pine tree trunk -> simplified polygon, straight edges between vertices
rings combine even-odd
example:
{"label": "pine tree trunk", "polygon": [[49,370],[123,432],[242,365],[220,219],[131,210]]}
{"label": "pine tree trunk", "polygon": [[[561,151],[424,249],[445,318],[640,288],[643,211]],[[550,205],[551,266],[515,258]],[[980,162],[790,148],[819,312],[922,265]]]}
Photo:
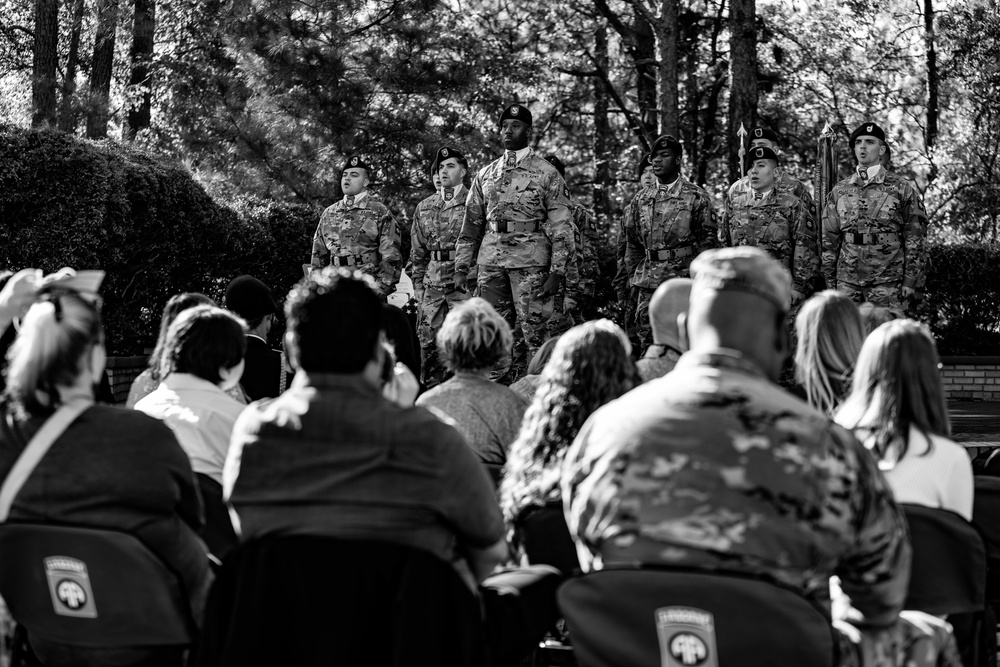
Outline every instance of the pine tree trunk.
{"label": "pine tree trunk", "polygon": [[32,68],[32,127],[56,124],[56,71],[58,28],[58,0],[34,0],[34,48]]}
{"label": "pine tree trunk", "polygon": [[756,110],[758,98],[755,17],[755,0],[730,0],[730,87],[729,110],[729,134],[728,138],[730,165],[729,173],[732,181],[739,178],[739,139],[737,132],[742,121],[749,132],[756,125]]}
{"label": "pine tree trunk", "polygon": [[655,138],[657,129],[656,107],[657,103],[657,74],[655,52],[655,36],[652,28],[637,10],[634,14],[635,38],[635,62],[637,73],[637,91],[640,119],[643,124],[646,135]]}
{"label": "pine tree trunk", "polygon": [[926,47],[927,74],[928,88],[927,117],[926,144],[928,149],[935,145],[938,132],[938,93],[939,79],[936,60],[934,25],[934,12],[932,0],[924,0],[924,12]]}
{"label": "pine tree trunk", "polygon": [[678,105],[678,15],[677,0],[662,0],[660,22],[657,32],[657,47],[659,59],[659,98],[660,134],[670,134],[679,138]]}
{"label": "pine tree trunk", "polygon": [[[594,77],[594,131],[592,144],[595,162],[595,174],[592,198],[594,211],[602,233],[611,218],[610,201],[607,194],[611,185],[608,150],[609,140],[611,133],[608,112],[608,95],[604,81],[598,77]],[[608,38],[606,25],[599,21],[595,34],[595,58],[597,66],[606,71],[608,67]]]}
{"label": "pine tree trunk", "polygon": [[98,4],[98,20],[90,80],[90,94],[86,132],[87,138],[96,139],[106,138],[107,132],[109,109],[109,97],[113,66],[115,39],[118,17],[118,0],[100,0]]}
{"label": "pine tree trunk", "polygon": [[130,106],[127,117],[126,138],[133,139],[142,130],[150,127],[151,119],[151,64],[153,53],[155,25],[155,0],[134,0],[134,24],[132,48],[130,53],[131,67],[129,87],[142,87],[142,93],[138,104]]}
{"label": "pine tree trunk", "polygon": [[79,58],[79,47],[84,8],[84,0],[74,0],[73,11],[73,20],[70,38],[70,43],[62,89],[62,96],[58,124],[59,129],[65,132],[74,132],[76,123],[75,103],[76,83],[76,76]]}

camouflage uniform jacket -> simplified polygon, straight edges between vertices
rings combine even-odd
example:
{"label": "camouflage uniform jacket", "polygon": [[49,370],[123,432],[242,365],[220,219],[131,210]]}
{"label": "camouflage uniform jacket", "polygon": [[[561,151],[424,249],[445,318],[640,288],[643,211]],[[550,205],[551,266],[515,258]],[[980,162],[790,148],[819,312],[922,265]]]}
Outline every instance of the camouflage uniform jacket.
{"label": "camouflage uniform jacket", "polygon": [[575,229],[577,265],[579,270],[579,283],[575,291],[581,296],[592,298],[596,292],[596,286],[599,275],[599,266],[597,257],[596,246],[599,241],[594,216],[591,212],[581,205],[574,202],[572,206],[573,221]]}
{"label": "camouflage uniform jacket", "polygon": [[354,206],[348,208],[345,198],[328,207],[322,214],[314,236],[311,263],[314,269],[322,268],[334,262],[337,256],[352,263],[344,264],[347,268],[358,270],[376,279],[383,296],[393,292],[401,274],[400,236],[396,222],[385,205],[369,193],[364,193],[355,198]]}
{"label": "camouflage uniform jacket", "polygon": [[412,244],[411,253],[411,266],[408,271],[415,289],[423,289],[425,284],[450,291],[453,286],[455,265],[454,254],[451,255],[452,259],[435,259],[432,253],[443,251],[454,253],[457,240],[463,223],[465,212],[465,202],[468,191],[463,184],[455,189],[452,199],[446,201],[440,191],[420,202],[414,212],[411,233]]}
{"label": "camouflage uniform jacket", "polygon": [[[550,272],[566,276],[567,266],[574,250],[570,205],[565,183],[554,167],[530,149],[512,170],[505,172],[503,156],[479,172],[473,181],[466,203],[465,217],[457,246],[456,271],[467,273],[474,264],[507,268],[547,267]],[[508,225],[536,225],[537,231],[496,232],[489,228]]]}
{"label": "camouflage uniform jacket", "polygon": [[[652,290],[671,277],[687,277],[690,263],[700,252],[717,246],[717,231],[716,216],[710,197],[706,191],[679,176],[673,185],[644,188],[637,193],[625,211],[624,228],[626,236],[626,248],[625,265],[633,286]],[[680,252],[684,256],[662,260],[651,259],[646,255],[650,251],[667,251]]]}
{"label": "camouflage uniform jacket", "polygon": [[734,571],[777,579],[824,604],[829,604],[829,577],[838,574],[853,606],[873,625],[893,623],[906,598],[911,554],[904,518],[872,456],[853,435],[804,402],[768,381],[759,368],[734,350],[718,349],[684,354],[671,374],[645,384],[600,409],[586,424],[566,455],[561,483],[567,521],[585,571],[620,563],[644,562]]}
{"label": "camouflage uniform jacket", "polygon": [[765,194],[761,200],[755,202],[752,190],[739,194],[727,203],[724,218],[719,230],[721,244],[728,247],[744,245],[760,247],[787,267],[793,277],[793,289],[806,295],[819,271],[819,261],[816,226],[806,204],[788,191],[780,191],[775,188]]}
{"label": "camouflage uniform jacket", "polygon": [[[822,271],[829,287],[836,288],[839,283],[861,286],[901,282],[903,287],[915,288],[923,283],[926,266],[925,240],[927,220],[922,204],[914,187],[899,176],[882,168],[863,185],[857,173],[837,184],[830,193],[824,207],[822,233]],[[858,239],[856,235],[872,235],[867,239]]]}
{"label": "camouflage uniform jacket", "polygon": [[[774,187],[777,192],[792,194],[804,203],[811,217],[815,217],[814,204],[811,194],[802,182],[789,175],[779,168],[777,172],[777,176]],[[753,191],[748,174],[732,184],[727,193],[725,205],[729,206],[737,196]]]}

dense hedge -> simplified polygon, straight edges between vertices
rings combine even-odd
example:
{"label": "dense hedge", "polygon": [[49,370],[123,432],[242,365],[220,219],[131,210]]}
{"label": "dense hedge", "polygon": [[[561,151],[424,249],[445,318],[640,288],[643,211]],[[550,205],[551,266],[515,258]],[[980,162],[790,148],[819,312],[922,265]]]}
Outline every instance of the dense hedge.
{"label": "dense hedge", "polygon": [[[83,141],[61,133],[31,131],[0,125],[0,268],[38,267],[50,272],[64,266],[105,269],[105,319],[110,353],[120,355],[137,354],[154,343],[160,311],[170,295],[182,291],[201,291],[220,301],[230,279],[247,272],[266,282],[280,301],[302,274],[301,265],[309,260],[310,242],[320,211],[309,207],[250,200],[218,204],[179,166],[119,144]],[[930,247],[931,268],[919,314],[935,330],[941,354],[1000,355],[1000,248],[988,246],[954,245]],[[613,303],[614,246],[601,247],[602,278],[597,287],[598,297]],[[280,323],[272,332],[272,342],[277,343],[283,329]],[[603,315],[615,309],[600,308]]]}
{"label": "dense hedge", "polygon": [[283,295],[301,274],[301,264],[308,259],[308,237],[315,225],[316,214],[301,207],[277,209],[272,205],[240,204],[236,210],[216,203],[182,167],[117,144],[83,141],[62,133],[29,131],[0,124],[0,268],[38,267],[48,272],[66,266],[103,269],[108,273],[102,291],[105,298],[104,315],[110,353],[135,354],[152,345],[161,308],[169,296],[180,291],[202,291],[218,299],[231,278],[250,272],[273,286],[277,295]]}

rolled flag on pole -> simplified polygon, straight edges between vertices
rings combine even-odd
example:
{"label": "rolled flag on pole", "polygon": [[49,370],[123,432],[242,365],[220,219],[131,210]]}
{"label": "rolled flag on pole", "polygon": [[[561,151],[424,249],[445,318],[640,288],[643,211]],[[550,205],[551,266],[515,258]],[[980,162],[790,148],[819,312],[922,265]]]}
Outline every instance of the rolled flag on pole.
{"label": "rolled flag on pole", "polygon": [[738,154],[740,162],[739,169],[739,177],[742,178],[745,174],[746,137],[748,133],[742,121],[740,127],[737,133],[739,138],[740,144]]}
{"label": "rolled flag on pole", "polygon": [[822,221],[823,208],[830,192],[837,181],[837,164],[836,133],[827,121],[818,139],[815,181],[815,195],[814,200],[816,208],[815,218],[819,225]]}

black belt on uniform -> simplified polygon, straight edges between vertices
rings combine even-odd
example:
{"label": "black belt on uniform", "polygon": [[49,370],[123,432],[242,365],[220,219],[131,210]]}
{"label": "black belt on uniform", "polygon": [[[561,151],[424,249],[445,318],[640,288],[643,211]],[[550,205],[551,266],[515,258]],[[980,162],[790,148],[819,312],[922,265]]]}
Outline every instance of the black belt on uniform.
{"label": "black belt on uniform", "polygon": [[500,221],[498,222],[489,222],[488,227],[489,231],[496,233],[507,233],[536,232],[539,230],[539,222],[514,222]]}
{"label": "black belt on uniform", "polygon": [[691,246],[677,248],[656,250],[647,250],[646,255],[647,259],[653,261],[666,261],[686,257],[694,254],[694,248]]}
{"label": "black belt on uniform", "polygon": [[331,262],[332,266],[354,266],[369,262],[374,262],[376,259],[376,252],[370,252],[357,255],[342,255],[332,257]]}
{"label": "black belt on uniform", "polygon": [[849,232],[844,234],[844,240],[848,243],[859,245],[868,245],[885,244],[899,242],[900,236],[896,233],[853,233]]}
{"label": "black belt on uniform", "polygon": [[447,261],[456,259],[457,253],[455,250],[432,250],[430,253],[431,259],[437,261]]}

